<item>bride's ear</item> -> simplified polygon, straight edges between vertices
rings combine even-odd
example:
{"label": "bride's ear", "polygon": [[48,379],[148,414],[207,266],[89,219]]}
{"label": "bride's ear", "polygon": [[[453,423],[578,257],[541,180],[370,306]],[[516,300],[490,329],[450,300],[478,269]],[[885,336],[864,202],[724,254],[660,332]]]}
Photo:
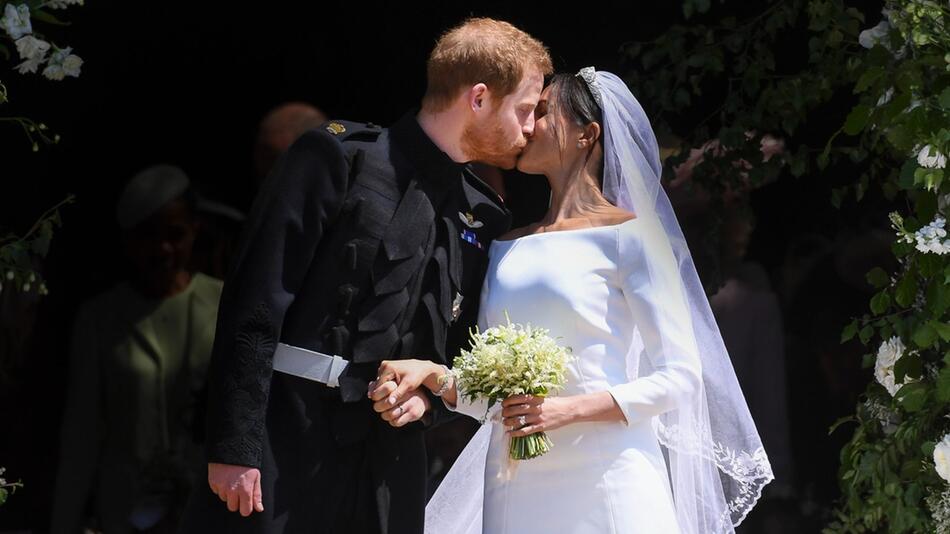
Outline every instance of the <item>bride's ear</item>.
{"label": "bride's ear", "polygon": [[579,148],[582,144],[584,147],[591,146],[596,143],[599,138],[600,140],[601,130],[600,126],[597,122],[592,122],[583,129],[583,133],[578,142]]}

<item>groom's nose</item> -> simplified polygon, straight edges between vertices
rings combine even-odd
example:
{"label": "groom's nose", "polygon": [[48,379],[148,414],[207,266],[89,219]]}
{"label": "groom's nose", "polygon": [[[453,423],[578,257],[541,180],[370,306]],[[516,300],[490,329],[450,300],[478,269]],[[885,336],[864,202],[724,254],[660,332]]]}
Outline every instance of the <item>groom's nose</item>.
{"label": "groom's nose", "polygon": [[523,135],[527,138],[532,137],[535,125],[535,120],[533,112],[529,116],[522,128]]}

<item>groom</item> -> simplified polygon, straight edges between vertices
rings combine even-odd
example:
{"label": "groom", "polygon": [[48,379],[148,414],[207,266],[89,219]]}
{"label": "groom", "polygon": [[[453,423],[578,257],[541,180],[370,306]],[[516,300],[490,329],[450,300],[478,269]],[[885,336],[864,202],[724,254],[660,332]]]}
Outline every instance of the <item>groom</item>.
{"label": "groom", "polygon": [[388,130],[373,125],[338,121],[308,132],[291,147],[256,199],[239,253],[224,285],[211,364],[207,424],[208,486],[192,494],[181,533],[328,533],[409,534],[422,532],[426,491],[424,428],[439,419],[438,405],[420,391],[392,409],[389,424],[379,419],[365,393],[382,360],[421,356],[441,363],[456,353],[476,319],[478,297],[491,240],[508,229],[510,214],[496,195],[463,163],[475,160],[510,169],[534,127],[533,111],[552,62],[542,43],[507,23],[485,18],[469,20],[441,36],[428,60],[428,87],[419,112],[406,114]]}

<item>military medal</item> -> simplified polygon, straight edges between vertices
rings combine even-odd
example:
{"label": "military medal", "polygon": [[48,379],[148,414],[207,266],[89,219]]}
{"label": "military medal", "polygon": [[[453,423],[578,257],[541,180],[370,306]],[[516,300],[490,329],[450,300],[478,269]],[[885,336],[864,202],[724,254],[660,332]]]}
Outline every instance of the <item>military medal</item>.
{"label": "military medal", "polygon": [[345,126],[337,122],[331,122],[326,126],[326,130],[330,133],[334,135],[338,135],[345,132],[346,130]]}
{"label": "military medal", "polygon": [[458,291],[452,304],[452,317],[453,321],[457,319],[461,312],[461,303],[464,297]]}
{"label": "military medal", "polygon": [[461,220],[464,224],[470,228],[480,228],[483,226],[483,222],[475,220],[474,215],[469,212],[464,213],[460,211],[459,216]]}
{"label": "military medal", "polygon": [[465,229],[461,233],[461,238],[465,241],[475,246],[481,250],[485,250],[483,246],[477,239],[476,235],[473,231]]}

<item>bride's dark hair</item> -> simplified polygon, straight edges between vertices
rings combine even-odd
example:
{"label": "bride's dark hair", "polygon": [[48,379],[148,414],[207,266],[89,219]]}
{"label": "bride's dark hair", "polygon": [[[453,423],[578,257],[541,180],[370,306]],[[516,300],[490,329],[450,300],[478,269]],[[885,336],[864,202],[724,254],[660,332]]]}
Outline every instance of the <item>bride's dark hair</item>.
{"label": "bride's dark hair", "polygon": [[[580,77],[573,74],[563,73],[558,73],[551,76],[549,84],[554,102],[555,111],[579,126],[584,127],[595,122],[601,127],[598,141],[602,142],[604,132],[602,111],[594,99],[586,82]],[[603,149],[599,153],[596,174],[599,188],[603,191]],[[594,149],[597,143],[593,143],[589,149],[587,155],[588,160],[592,157]],[[559,140],[561,134],[555,126],[554,131],[555,137]]]}

